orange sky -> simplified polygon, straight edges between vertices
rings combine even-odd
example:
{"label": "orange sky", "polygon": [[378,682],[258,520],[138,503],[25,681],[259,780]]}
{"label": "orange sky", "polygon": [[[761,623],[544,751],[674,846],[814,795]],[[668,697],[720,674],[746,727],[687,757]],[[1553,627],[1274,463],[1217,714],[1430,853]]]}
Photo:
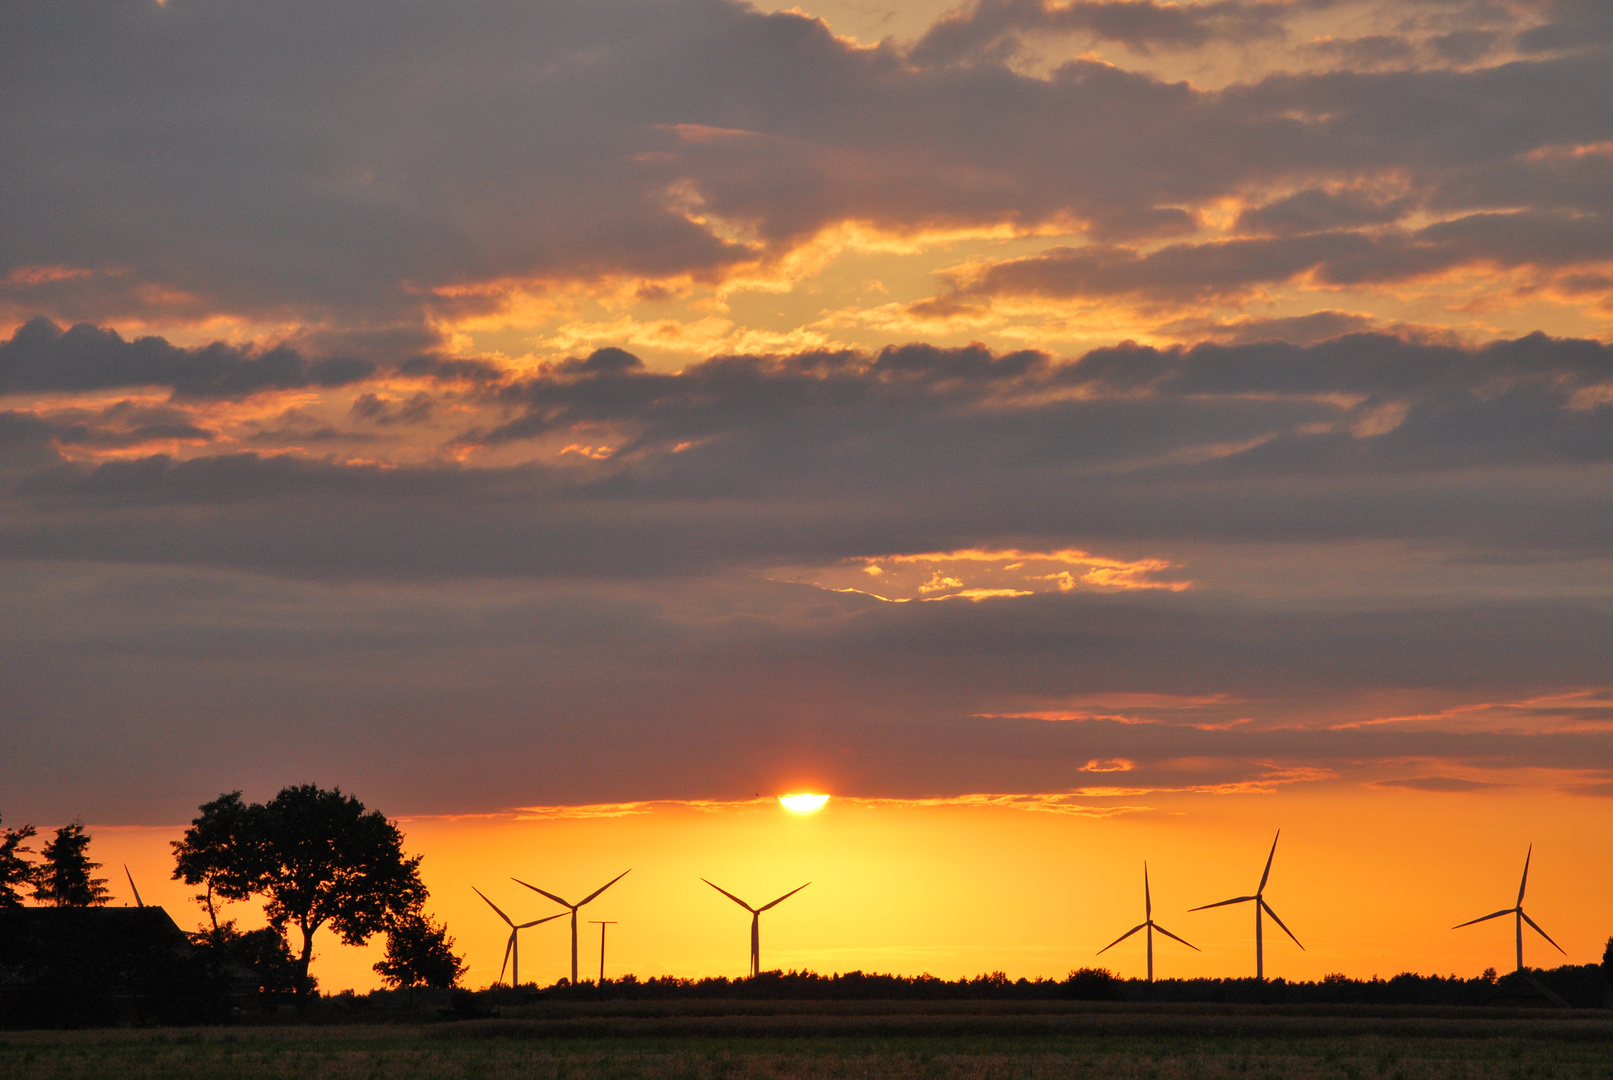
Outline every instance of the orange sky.
{"label": "orange sky", "polygon": [[[1204,951],[1156,941],[1159,976],[1244,976],[1252,973],[1252,914],[1247,907],[1194,913],[1186,909],[1253,890],[1276,826],[1284,829],[1266,897],[1306,947],[1302,952],[1268,926],[1267,975],[1310,980],[1335,971],[1359,978],[1410,971],[1468,976],[1512,963],[1511,928],[1505,920],[1453,932],[1450,926],[1512,903],[1526,846],[1536,845],[1526,909],[1568,951],[1566,961],[1536,937],[1525,941],[1529,964],[1597,963],[1613,926],[1613,868],[1592,854],[1613,845],[1613,824],[1584,798],[1513,791],[1448,794],[1380,792],[1321,785],[1277,794],[1148,798],[1151,808],[1104,818],[993,807],[834,800],[818,814],[796,816],[767,801],[700,808],[665,804],[626,816],[415,818],[403,821],[409,851],[423,854],[431,911],[446,920],[469,964],[467,985],[483,986],[495,977],[507,933],[469,888],[475,884],[521,922],[560,909],[508,880],[512,874],[576,900],[630,866],[633,872],[583,911],[585,918],[618,920],[607,941],[607,975],[743,975],[748,933],[746,913],[699,881],[704,876],[757,905],[809,880],[813,885],[762,917],[763,967],[970,976],[999,969],[1014,977],[1061,977],[1075,966],[1100,965],[1130,977],[1144,970],[1140,938],[1097,958],[1094,952],[1142,919],[1141,860],[1149,861],[1157,921]],[[147,902],[160,903],[187,928],[199,916],[182,885],[167,880],[169,829],[96,828],[94,854],[108,865],[116,902],[127,901],[120,863],[127,861]],[[325,991],[378,985],[370,968],[379,950],[342,947],[328,931],[317,938],[315,970]],[[568,922],[560,919],[523,933],[523,978],[552,983],[568,971]],[[598,926],[581,924],[581,970],[598,970]]]}

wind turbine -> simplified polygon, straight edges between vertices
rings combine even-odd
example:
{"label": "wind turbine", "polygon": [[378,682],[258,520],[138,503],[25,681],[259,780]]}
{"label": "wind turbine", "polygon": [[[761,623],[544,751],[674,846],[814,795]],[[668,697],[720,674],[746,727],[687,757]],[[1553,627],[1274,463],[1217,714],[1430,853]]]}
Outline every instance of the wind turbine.
{"label": "wind turbine", "polygon": [[517,925],[499,908],[483,894],[472,885],[473,890],[490,906],[511,929],[498,981],[502,981],[505,968],[510,967],[512,976],[512,987],[519,987],[518,966],[518,930],[532,927],[560,917],[560,914],[554,915]]}
{"label": "wind turbine", "polygon": [[758,908],[754,908],[733,894],[728,892],[703,877],[701,880],[752,913],[750,956],[750,976],[754,978],[760,973],[759,948],[759,917],[761,913],[775,906],[806,887],[811,883],[806,883],[799,887]]}
{"label": "wind turbine", "polygon": [[1522,907],[1532,849],[1532,843],[1528,849],[1516,905],[1512,908],[1502,910],[1458,925],[1455,929],[1511,914],[1515,915],[1516,962],[1518,973],[1524,972],[1522,926],[1525,921],[1560,952],[1566,954],[1557,943],[1524,912]]}
{"label": "wind turbine", "polygon": [[1098,956],[1141,930],[1147,929],[1147,982],[1152,983],[1154,975],[1153,968],[1154,949],[1153,944],[1154,930],[1197,951],[1202,951],[1190,943],[1156,924],[1151,918],[1151,899],[1146,860],[1144,864],[1145,878],[1145,922],[1133,928],[1098,952]]}
{"label": "wind turbine", "polygon": [[578,909],[590,902],[632,870],[624,872],[574,905],[556,895],[517,879],[512,880],[570,909],[571,917],[571,985],[575,986],[578,982],[578,923],[577,919]]}
{"label": "wind turbine", "polygon": [[1262,912],[1269,915],[1286,934],[1303,950],[1304,947],[1263,899],[1263,891],[1268,881],[1276,846],[1281,833],[1279,829],[1272,846],[1256,894],[1238,897],[1191,909],[1197,911],[1251,901],[1255,903],[1255,934],[1257,969],[1257,979],[1263,980],[1263,935]]}

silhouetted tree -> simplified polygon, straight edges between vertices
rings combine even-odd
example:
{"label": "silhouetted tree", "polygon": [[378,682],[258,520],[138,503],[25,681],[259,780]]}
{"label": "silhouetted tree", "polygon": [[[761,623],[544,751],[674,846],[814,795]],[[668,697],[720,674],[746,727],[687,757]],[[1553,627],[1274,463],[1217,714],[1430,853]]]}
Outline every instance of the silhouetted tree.
{"label": "silhouetted tree", "polygon": [[18,829],[7,828],[0,831],[0,908],[13,908],[23,906],[19,887],[31,883],[36,868],[23,856],[33,851],[26,844],[36,833],[32,825],[25,825]]}
{"label": "silhouetted tree", "polygon": [[[263,993],[272,996],[285,996],[298,992],[303,983],[298,964],[283,934],[272,926],[241,932],[233,920],[226,920],[189,936],[195,944],[210,951],[216,958],[240,964],[252,970],[257,976]],[[317,981],[309,977],[310,988]]]}
{"label": "silhouetted tree", "polygon": [[413,915],[399,920],[387,930],[386,959],[375,964],[373,969],[393,988],[413,988],[420,985],[444,989],[454,987],[467,967],[453,952],[454,939],[447,935],[446,926],[434,923],[428,917]]}
{"label": "silhouetted tree", "polygon": [[232,898],[262,895],[270,924],[278,933],[295,924],[301,934],[301,951],[296,960],[302,993],[312,988],[307,976],[316,931],[328,924],[347,945],[360,945],[402,919],[418,914],[427,894],[418,874],[419,857],[404,857],[401,832],[379,812],[369,811],[354,797],[312,785],[287,786],[266,804],[243,805],[237,793],[209,802],[176,847],[177,875],[194,884],[210,883],[212,894]]}
{"label": "silhouetted tree", "polygon": [[263,850],[262,830],[256,824],[263,811],[263,807],[246,805],[239,790],[200,805],[201,813],[181,840],[172,842],[176,857],[176,867],[172,876],[190,885],[205,885],[204,891],[195,898],[207,910],[213,934],[221,930],[214,899],[243,900],[252,895],[268,866]]}
{"label": "silhouetted tree", "polygon": [[1604,976],[1609,982],[1613,982],[1613,936],[1610,936],[1606,943],[1602,960],[1602,968]]}
{"label": "silhouetted tree", "polygon": [[75,822],[58,829],[53,840],[45,844],[40,851],[41,861],[34,871],[34,898],[42,903],[63,907],[83,907],[105,905],[109,896],[105,880],[91,876],[102,864],[90,861],[87,852],[91,837],[85,833],[82,822]]}

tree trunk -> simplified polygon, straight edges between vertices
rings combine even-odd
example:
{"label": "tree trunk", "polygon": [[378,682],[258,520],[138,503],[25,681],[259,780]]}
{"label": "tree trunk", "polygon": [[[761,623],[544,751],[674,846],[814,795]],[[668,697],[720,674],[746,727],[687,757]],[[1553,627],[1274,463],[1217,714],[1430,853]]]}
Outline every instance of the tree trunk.
{"label": "tree trunk", "polygon": [[314,930],[305,923],[299,924],[303,937],[303,942],[301,954],[299,961],[299,983],[297,991],[300,998],[307,997],[310,988],[309,969],[311,963],[312,941]]}

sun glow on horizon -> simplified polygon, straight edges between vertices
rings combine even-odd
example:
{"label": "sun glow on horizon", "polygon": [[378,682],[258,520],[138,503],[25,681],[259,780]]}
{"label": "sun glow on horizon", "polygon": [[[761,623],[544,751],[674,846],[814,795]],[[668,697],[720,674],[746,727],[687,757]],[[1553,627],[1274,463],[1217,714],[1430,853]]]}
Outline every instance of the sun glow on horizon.
{"label": "sun glow on horizon", "polygon": [[806,814],[818,811],[828,802],[830,796],[826,794],[800,793],[782,795],[778,797],[780,803],[787,809],[795,813]]}

